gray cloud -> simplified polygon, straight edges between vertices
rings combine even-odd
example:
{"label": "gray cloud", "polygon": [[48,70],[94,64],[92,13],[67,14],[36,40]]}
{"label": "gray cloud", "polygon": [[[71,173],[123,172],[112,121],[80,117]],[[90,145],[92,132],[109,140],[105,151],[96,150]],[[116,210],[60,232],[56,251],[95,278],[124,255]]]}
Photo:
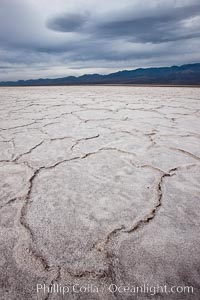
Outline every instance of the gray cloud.
{"label": "gray cloud", "polygon": [[146,42],[159,43],[169,41],[193,38],[200,35],[200,26],[193,31],[192,32],[190,27],[184,27],[184,21],[200,15],[200,3],[193,2],[182,7],[169,7],[166,10],[160,7],[160,11],[156,8],[154,15],[150,10],[150,17],[147,14],[139,16],[129,12],[134,10],[134,5],[127,7],[119,13],[115,15],[116,14],[101,15],[96,18],[92,15],[80,13],[81,14],[67,14],[51,18],[47,23],[49,28],[58,31],[64,32],[77,31],[92,34],[94,38],[115,38],[120,36],[128,38],[130,40],[138,42]]}
{"label": "gray cloud", "polygon": [[122,16],[119,20],[112,19],[101,23],[97,25],[96,29],[98,33],[107,37],[117,37],[121,36],[129,38],[133,41],[140,42],[145,42],[160,43],[168,41],[172,41],[176,40],[187,39],[200,36],[200,25],[195,31],[191,31],[191,28],[184,27],[184,21],[193,17],[200,15],[200,3],[198,4],[188,5],[184,7],[180,7],[174,8],[165,12],[158,15],[141,17],[139,19],[137,16],[133,17],[126,15]]}
{"label": "gray cloud", "polygon": [[87,21],[89,17],[89,15],[85,14],[72,13],[68,14],[64,14],[60,16],[58,16],[49,20],[48,19],[47,26],[48,28],[56,31],[65,32],[72,32],[76,31],[81,30],[81,29]]}
{"label": "gray cloud", "polygon": [[62,0],[53,1],[43,0],[38,1],[32,0],[1,0],[0,21],[0,80],[9,79],[65,76],[70,74],[77,75],[84,73],[101,71],[106,73],[119,69],[189,63],[200,61],[199,47],[200,43],[200,5],[199,0],[154,0],[150,1],[130,0],[103,0],[99,1],[93,0],[84,1]]}

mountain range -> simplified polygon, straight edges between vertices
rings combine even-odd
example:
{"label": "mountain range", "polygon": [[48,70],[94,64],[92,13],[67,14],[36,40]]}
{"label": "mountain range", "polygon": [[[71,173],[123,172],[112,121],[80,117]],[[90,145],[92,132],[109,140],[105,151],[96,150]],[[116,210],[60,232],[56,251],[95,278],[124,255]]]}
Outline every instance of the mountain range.
{"label": "mountain range", "polygon": [[23,86],[58,85],[64,85],[105,84],[131,84],[166,85],[200,85],[200,63],[193,64],[187,64],[180,66],[145,68],[141,68],[134,70],[125,70],[105,75],[97,74],[86,74],[78,77],[72,76],[65,77],[61,78],[51,79],[34,79],[26,80],[10,81],[0,82],[0,86]]}

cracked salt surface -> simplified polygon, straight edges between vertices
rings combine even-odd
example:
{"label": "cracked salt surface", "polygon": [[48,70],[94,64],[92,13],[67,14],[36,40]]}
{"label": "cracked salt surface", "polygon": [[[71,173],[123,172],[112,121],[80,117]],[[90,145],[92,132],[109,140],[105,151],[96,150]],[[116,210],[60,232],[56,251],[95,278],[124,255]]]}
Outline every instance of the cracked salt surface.
{"label": "cracked salt surface", "polygon": [[[63,299],[61,295],[36,293],[36,284],[77,284],[84,285],[91,283],[98,287],[111,284],[132,286],[146,283],[150,284],[189,285],[194,287],[194,295],[183,294],[157,295],[155,299],[199,299],[200,278],[199,274],[200,246],[200,237],[199,233],[200,215],[199,197],[200,193],[200,124],[199,120],[200,102],[200,92],[198,88],[102,87],[45,87],[23,88],[1,88],[0,149],[0,211],[1,241],[0,278],[1,284],[0,299]],[[116,293],[112,294],[106,288],[104,293],[67,294],[67,299],[132,299],[133,295]],[[142,294],[137,299],[149,299],[150,295]]]}

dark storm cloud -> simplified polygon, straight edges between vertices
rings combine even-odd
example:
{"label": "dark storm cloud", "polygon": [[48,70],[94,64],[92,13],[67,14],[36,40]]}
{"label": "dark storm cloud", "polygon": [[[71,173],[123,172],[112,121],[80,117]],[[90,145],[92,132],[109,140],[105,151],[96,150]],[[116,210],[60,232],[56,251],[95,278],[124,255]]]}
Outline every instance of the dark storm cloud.
{"label": "dark storm cloud", "polygon": [[197,4],[180,8],[176,8],[165,12],[160,15],[141,17],[140,18],[127,16],[123,16],[118,20],[113,19],[98,25],[96,29],[97,33],[109,37],[117,37],[121,36],[126,37],[134,41],[145,42],[159,43],[169,41],[193,38],[193,37],[200,36],[199,28],[194,32],[189,28],[183,26],[183,22],[188,19],[200,15],[200,3]]}
{"label": "dark storm cloud", "polygon": [[64,14],[51,19],[47,22],[47,27],[56,31],[65,32],[71,32],[80,30],[82,26],[86,23],[88,18],[89,18],[89,15],[85,14],[81,14],[76,13],[72,14]]}
{"label": "dark storm cloud", "polygon": [[158,43],[177,40],[193,38],[199,36],[200,36],[200,32],[198,27],[193,33],[190,28],[184,27],[184,21],[193,17],[200,15],[200,3],[196,3],[192,4],[189,4],[183,7],[171,7],[171,9],[156,11],[157,14],[152,16],[145,16],[131,15],[130,10],[134,10],[134,6],[130,6],[128,10],[121,10],[121,15],[119,12],[117,15],[113,14],[106,19],[105,16],[101,16],[101,19],[96,19],[92,16],[80,13],[81,14],[67,14],[51,18],[47,24],[50,29],[63,32],[78,31],[93,34],[94,39],[103,37],[108,38],[115,38],[124,37],[137,42],[147,42]]}
{"label": "dark storm cloud", "polygon": [[[12,79],[19,79],[19,69],[24,71],[20,73],[21,77],[27,76],[31,77],[73,75],[73,67],[76,75],[80,68],[79,74],[84,73],[84,68],[95,72],[100,68],[108,71],[114,68],[119,69],[189,63],[199,61],[200,57],[199,49],[200,45],[200,2],[196,0],[154,0],[150,1],[144,0],[100,0],[75,0],[58,0],[54,1],[44,0],[1,0],[0,15],[0,80],[5,79],[5,74]],[[46,70],[46,74],[41,72]]]}

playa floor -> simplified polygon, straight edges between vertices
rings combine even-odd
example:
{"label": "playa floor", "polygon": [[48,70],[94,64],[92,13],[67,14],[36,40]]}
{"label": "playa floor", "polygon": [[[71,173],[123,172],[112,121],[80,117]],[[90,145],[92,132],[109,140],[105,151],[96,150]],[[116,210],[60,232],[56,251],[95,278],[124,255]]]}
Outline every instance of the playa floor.
{"label": "playa floor", "polygon": [[[0,268],[0,299],[8,300],[55,299],[85,300],[96,299],[108,300],[117,299],[164,299],[175,300],[200,299],[200,267],[200,235],[199,231],[200,219],[200,88],[99,86],[39,87],[0,88]],[[193,292],[187,292],[187,287],[193,287]]]}

